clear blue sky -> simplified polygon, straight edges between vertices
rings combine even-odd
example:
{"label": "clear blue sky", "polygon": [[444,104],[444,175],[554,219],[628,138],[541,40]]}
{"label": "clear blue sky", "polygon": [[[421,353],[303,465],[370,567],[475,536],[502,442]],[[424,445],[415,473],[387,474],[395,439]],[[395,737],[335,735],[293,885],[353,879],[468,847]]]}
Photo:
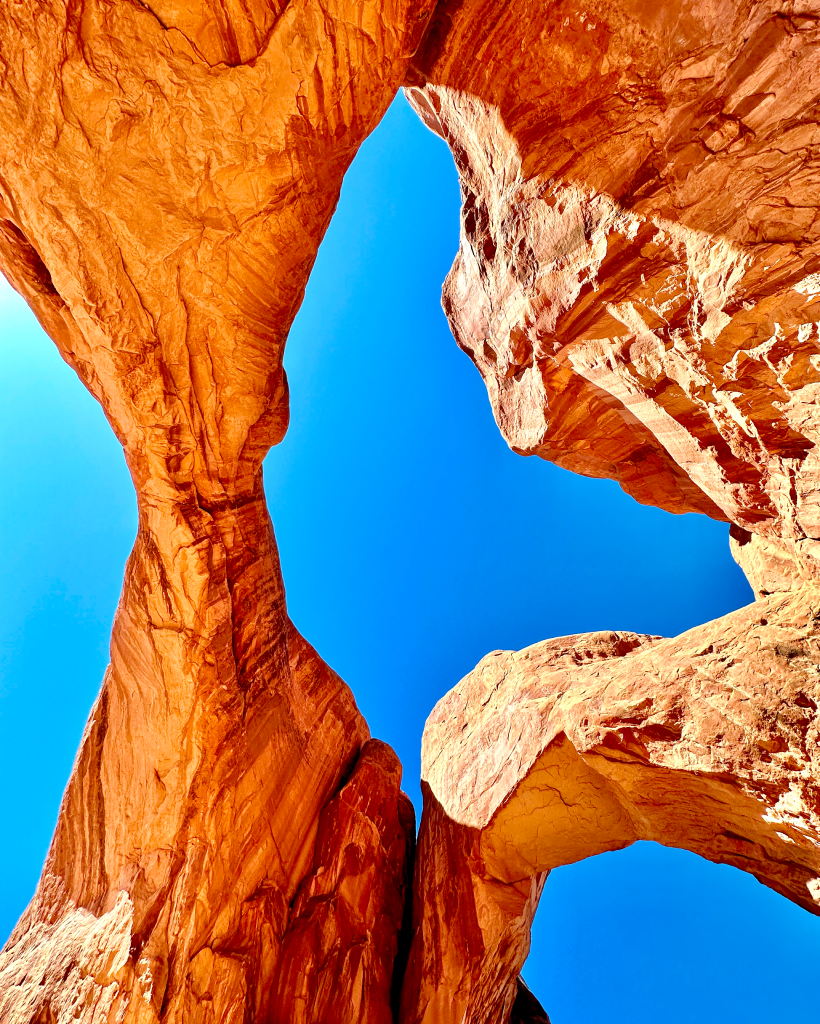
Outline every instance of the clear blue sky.
{"label": "clear blue sky", "polygon": [[[638,505],[611,482],[587,480],[510,452],[499,435],[478,372],[456,347],[439,306],[440,286],[458,246],[458,186],[449,152],[399,97],[350,170],[287,349],[293,419],[287,438],[265,461],[266,488],[281,552],[292,620],[350,685],[375,735],[393,744],[405,767],[405,787],[419,807],[419,749],[424,720],[435,702],[490,649],[522,647],[550,636],[608,628],[672,635],[745,604],[752,594],[729,554],[727,527],[696,516],[677,517]],[[7,935],[34,889],[81,732],[105,668],[109,630],[136,524],[135,503],[121,452],[101,413],[5,282],[0,285],[0,689],[0,941]],[[820,921],[735,870],[648,843],[554,872],[546,885],[525,975],[556,1024],[745,1024],[757,1021],[816,1024]]]}

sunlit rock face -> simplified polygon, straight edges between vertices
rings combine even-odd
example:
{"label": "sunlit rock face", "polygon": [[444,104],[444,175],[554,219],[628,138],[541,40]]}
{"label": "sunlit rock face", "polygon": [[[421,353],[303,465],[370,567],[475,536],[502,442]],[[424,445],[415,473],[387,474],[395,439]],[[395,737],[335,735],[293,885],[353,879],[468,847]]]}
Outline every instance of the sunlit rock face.
{"label": "sunlit rock face", "polygon": [[[189,0],[15,0],[0,5],[0,265],[102,407],[122,444],[137,494],[140,525],[112,635],[111,663],[83,739],[37,893],[0,957],[0,1021],[4,1024],[383,1024],[548,1024],[547,1015],[518,977],[548,870],[647,837],[738,866],[814,913],[820,902],[817,733],[820,509],[814,436],[820,369],[820,235],[815,227],[816,18],[796,4],[588,5],[434,0]],[[577,636],[490,655],[434,709],[423,738],[425,809],[415,862],[411,940],[405,928],[415,825],[395,754],[370,736],[349,689],[291,625],[262,484],[261,461],[288,426],[282,349],[349,162],[404,80],[418,113],[451,144],[463,185],[462,246],[443,295],[456,338],[482,371],[500,427],[513,448],[590,475],[613,477],[641,501],[732,521],[734,551],[762,598],[752,606],[673,640],[619,633]]]}
{"label": "sunlit rock face", "polygon": [[741,868],[812,913],[820,912],[820,591],[811,586],[770,597],[671,640],[625,633],[596,633],[545,641],[519,652],[493,651],[439,703],[426,723],[421,767],[426,796],[417,863],[413,950],[406,979],[404,1021],[506,1021],[516,995],[517,977],[529,948],[529,927],[548,870],[645,839],[687,849],[708,859]]}
{"label": "sunlit rock face", "polygon": [[807,4],[721,2],[529,4],[521,0],[444,0],[408,73],[407,96],[426,124],[448,142],[459,170],[463,200],[460,249],[444,287],[443,304],[456,339],[482,373],[499,427],[512,448],[587,475],[613,478],[639,500],[676,512],[696,511],[732,523],[732,549],[760,599],[754,605],[672,640],[618,633],[574,636],[488,656],[432,711],[423,739],[424,810],[415,869],[413,943],[402,998],[402,1024],[504,1022],[521,1016],[519,971],[528,951],[530,925],[549,869],[648,838],[742,868],[812,913],[820,912],[819,736],[820,466],[817,443],[820,384],[820,126],[820,22]]}
{"label": "sunlit rock face", "polygon": [[764,536],[795,541],[809,554],[820,536],[816,402],[820,380],[820,221],[817,217],[820,69],[817,20],[806,4],[720,2],[527,4],[479,0],[440,5],[427,41],[412,65],[408,97],[428,125],[449,141],[461,176],[463,203],[460,251],[444,288],[444,305],[456,337],[484,376],[499,427],[514,450],[542,456],[582,474],[613,477],[638,499],[676,512],[701,511]]}
{"label": "sunlit rock face", "polygon": [[[103,408],[125,451],[138,499],[139,529],[114,627],[110,666],[78,755],[37,893],[0,957],[0,1019],[6,1024],[114,1023],[242,1024],[278,1021],[390,1021],[393,972],[414,830],[394,754],[373,744],[351,693],[288,622],[277,551],[262,488],[261,459],[287,428],[287,394],[281,351],[350,160],[396,94],[433,4],[418,0],[354,2],[85,2],[16,0],[0,8],[0,265]],[[303,987],[278,991],[301,957]]]}

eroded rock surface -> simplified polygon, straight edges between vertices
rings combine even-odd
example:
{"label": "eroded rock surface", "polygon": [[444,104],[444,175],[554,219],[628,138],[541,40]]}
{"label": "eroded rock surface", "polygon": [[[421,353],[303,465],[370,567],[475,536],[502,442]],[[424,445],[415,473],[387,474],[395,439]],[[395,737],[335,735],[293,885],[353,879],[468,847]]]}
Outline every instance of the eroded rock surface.
{"label": "eroded rock surface", "polygon": [[550,868],[647,837],[741,867],[812,912],[820,906],[818,747],[820,476],[816,443],[820,366],[820,230],[817,219],[820,22],[807,4],[714,0],[653,4],[455,0],[429,0],[246,0],[241,5],[213,0],[15,0],[0,6],[0,265],[103,408],[123,447],[137,493],[140,526],[114,628],[110,666],[81,746],[37,893],[0,957],[0,1018],[4,1024],[240,1024],[390,1022],[401,982],[413,823],[394,754],[370,737],[349,690],[289,623],[276,547],[262,492],[261,460],[288,425],[282,348],[348,164],[406,76],[415,109],[451,145],[463,186],[462,245],[443,295],[455,336],[483,373],[499,425],[512,447],[589,475],[614,477],[640,501],[731,521],[734,550],[762,600],[672,641],[623,633],[576,636],[491,655],[436,707],[424,735],[425,809],[416,857],[412,943],[400,1000],[405,1024],[546,1023],[547,1016],[519,978],[539,897]]}
{"label": "eroded rock surface", "polygon": [[691,850],[711,860],[739,867],[814,914],[820,910],[820,588],[807,587],[785,595],[774,595],[671,640],[620,633],[598,633],[548,640],[519,652],[492,652],[436,706],[424,730],[422,770],[427,799],[419,842],[412,950],[402,1017],[403,1021],[506,1021],[516,995],[516,981],[529,948],[529,926],[548,870],[643,839]]}
{"label": "eroded rock surface", "polygon": [[292,908],[283,943],[271,1021],[292,1024],[391,1024],[397,986],[383,965],[397,962],[401,935],[395,923],[403,924],[410,889],[412,852],[415,841],[415,814],[409,798],[400,791],[401,765],[388,745],[372,739],[364,748],[352,776],[336,798],[322,812],[311,874],[305,879]]}
{"label": "eroded rock surface", "polygon": [[[432,7],[425,0],[218,2],[16,0],[0,8],[0,265],[103,408],[123,447],[137,493],[140,526],[114,628],[109,670],[84,736],[37,893],[0,957],[0,1019],[6,1024],[85,1022],[217,1024],[275,1020],[278,962],[310,946],[317,954],[342,941],[333,977],[333,1005],[356,1004],[359,1020],[385,1021],[403,909],[410,829],[396,758],[374,748],[351,693],[288,622],[276,546],[262,491],[261,459],[287,428],[287,394],[281,351],[350,160],[393,98]],[[322,1020],[329,996],[320,992],[287,1019]]]}
{"label": "eroded rock surface", "polygon": [[424,805],[414,886],[414,937],[402,1001],[402,1022],[506,1022],[513,1011],[533,913],[549,869],[647,837],[743,868],[813,913],[820,909],[817,730],[820,510],[820,370],[820,127],[820,20],[809,4],[715,0],[650,4],[628,1],[534,5],[522,0],[443,0],[408,74],[407,96],[427,125],[449,143],[459,172],[463,199],[460,249],[444,287],[443,304],[456,339],[482,373],[498,425],[512,448],[587,475],[614,478],[637,499],[676,512],[697,511],[732,523],[732,550],[761,600],[753,606],[672,640],[621,634],[570,637],[488,657],[439,704],[426,725],[423,749]]}
{"label": "eroded rock surface", "polygon": [[408,96],[427,124],[447,139],[459,169],[463,199],[461,247],[444,289],[444,305],[456,338],[482,372],[499,426],[514,450],[547,458],[578,473],[615,478],[639,500],[679,512],[691,510],[730,520],[749,532],[800,544],[806,560],[815,556],[820,532],[820,465],[817,444],[820,343],[820,237],[817,103],[820,98],[820,23],[810,5],[702,0],[656,4],[625,2],[547,4],[474,0],[440,4],[428,40],[413,64]]}

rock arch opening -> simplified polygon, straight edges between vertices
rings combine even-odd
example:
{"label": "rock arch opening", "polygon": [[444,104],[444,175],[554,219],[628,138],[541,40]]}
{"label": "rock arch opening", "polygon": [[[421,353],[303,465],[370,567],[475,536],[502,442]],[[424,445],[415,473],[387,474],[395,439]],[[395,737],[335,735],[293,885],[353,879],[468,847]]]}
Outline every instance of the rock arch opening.
{"label": "rock arch opening", "polygon": [[789,1012],[795,1020],[810,1022],[814,1014],[810,984],[818,941],[818,920],[759,884],[747,873],[718,865],[685,851],[639,842],[625,850],[601,855],[553,871],[546,883],[532,928],[532,952],[524,967],[524,977],[556,1023],[591,1024],[605,1015],[616,1024],[649,1024],[660,1016],[671,1024],[688,1024],[708,1018],[738,1024],[748,1019],[750,1006],[757,1006],[761,1014],[776,1013],[780,998],[768,979],[789,975]]}
{"label": "rock arch opening", "polygon": [[[454,335],[483,373],[498,424],[513,449],[618,482],[642,500],[733,522],[735,550],[761,600],[672,642],[617,632],[578,635],[492,656],[441,702],[425,730],[425,808],[416,860],[415,930],[399,1015],[406,1021],[507,1019],[519,992],[517,977],[545,871],[566,860],[679,828],[681,844],[746,867],[809,910],[817,903],[815,600],[820,575],[816,427],[820,317],[815,206],[817,19],[758,4],[572,5],[541,10],[522,2],[291,3],[226,12],[215,34],[208,0],[183,21],[173,4],[38,4],[35,19],[21,3],[0,13],[0,264],[101,406],[125,451],[139,505],[139,529],[113,631],[111,663],[81,746],[37,893],[0,957],[0,1016],[11,1021],[129,1018],[129,1024],[389,1019],[407,893],[413,823],[395,755],[370,735],[350,690],[292,626],[262,482],[262,458],[287,430],[288,388],[281,361],[285,341],[350,161],[403,82],[426,121],[448,139],[457,161],[465,203],[460,251],[444,292]],[[527,558],[532,523],[500,535],[481,521],[503,559]],[[491,699],[517,678],[506,709]],[[368,877],[365,901],[352,880]]]}

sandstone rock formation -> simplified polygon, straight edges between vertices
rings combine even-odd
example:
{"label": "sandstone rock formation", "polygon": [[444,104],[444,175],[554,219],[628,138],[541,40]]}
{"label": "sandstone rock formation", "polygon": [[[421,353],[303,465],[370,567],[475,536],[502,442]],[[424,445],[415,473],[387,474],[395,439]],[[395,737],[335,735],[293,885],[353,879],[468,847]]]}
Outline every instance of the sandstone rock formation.
{"label": "sandstone rock formation", "polygon": [[483,375],[499,427],[512,448],[588,475],[616,478],[635,498],[676,512],[697,511],[732,523],[732,550],[762,600],[742,611],[672,640],[617,634],[570,637],[488,657],[435,708],[422,741],[425,802],[415,872],[414,937],[402,1001],[402,1022],[505,1022],[511,1015],[539,893],[550,868],[647,837],[743,868],[813,913],[820,911],[817,718],[820,509],[820,236],[818,232],[820,19],[809,4],[708,0],[659,4],[443,0],[408,74],[407,96],[427,125],[447,140],[459,170],[463,202],[460,251],[444,286],[443,303],[454,335]]}
{"label": "sandstone rock formation", "polygon": [[409,798],[399,790],[402,769],[393,751],[385,744],[372,739],[363,749],[351,779],[321,814],[312,871],[302,886],[289,915],[288,928],[283,941],[271,1019],[286,1024],[349,1024],[392,1021],[401,978],[384,969],[398,962],[400,935],[396,925],[404,922],[415,836],[415,815]]}
{"label": "sandstone rock formation", "polygon": [[[17,1022],[219,1022],[330,1020],[326,1005],[357,1007],[345,1020],[387,1021],[412,829],[395,758],[372,747],[351,693],[288,622],[276,547],[262,491],[261,458],[287,427],[287,394],[281,351],[350,160],[393,98],[433,5],[425,0],[220,2],[156,0],[16,0],[0,7],[0,265],[103,408],[125,451],[138,498],[139,530],[114,627],[110,667],[81,745],[38,891],[0,958],[0,1021]],[[293,1012],[275,1003],[278,964],[312,949],[323,954],[341,936],[345,944],[332,971],[333,991],[291,992]],[[368,894],[354,899],[357,876]]]}
{"label": "sandstone rock formation", "polygon": [[516,994],[516,979],[529,949],[529,928],[546,875],[553,868],[645,838],[688,849],[709,859],[739,867],[813,913],[820,915],[820,588],[809,585],[786,595],[774,595],[672,640],[621,633],[586,634],[542,642],[519,652],[493,652],[437,705],[424,730],[422,771],[427,796],[419,843],[414,911],[414,942],[406,983],[403,1021],[506,1021]]}
{"label": "sandstone rock formation", "polygon": [[[113,631],[110,669],[83,739],[37,894],[0,957],[0,1020],[5,1024],[349,1024],[387,1024],[397,1013],[404,1024],[544,1024],[549,1018],[519,978],[540,893],[550,868],[647,837],[743,868],[813,913],[820,909],[818,778],[820,477],[816,440],[820,386],[820,237],[817,220],[820,18],[803,0],[677,0],[665,4],[497,0],[12,0],[0,7],[0,265],[104,410],[123,447],[138,497],[139,529]],[[464,193],[461,248],[443,294],[453,333],[483,374],[500,428],[513,448],[590,475],[614,477],[639,500],[732,522],[733,549],[761,597],[754,605],[673,640],[619,633],[568,637],[489,656],[436,707],[424,735],[425,808],[415,861],[411,946],[404,931],[414,827],[395,755],[370,736],[349,690],[291,625],[260,474],[263,456],[288,425],[282,349],[348,164],[404,80],[419,115],[452,146]]]}
{"label": "sandstone rock formation", "polygon": [[820,381],[820,221],[817,216],[820,67],[820,22],[810,4],[729,0],[677,0],[671,3],[603,2],[533,5],[521,0],[440,3],[427,40],[411,67],[408,97],[428,125],[448,140],[459,169],[463,199],[461,247],[444,289],[444,305],[455,336],[484,376],[499,427],[514,450],[539,455],[579,473],[616,478],[635,498],[675,511],[700,510],[772,541],[800,546],[802,564],[812,563],[820,534],[816,403]]}

